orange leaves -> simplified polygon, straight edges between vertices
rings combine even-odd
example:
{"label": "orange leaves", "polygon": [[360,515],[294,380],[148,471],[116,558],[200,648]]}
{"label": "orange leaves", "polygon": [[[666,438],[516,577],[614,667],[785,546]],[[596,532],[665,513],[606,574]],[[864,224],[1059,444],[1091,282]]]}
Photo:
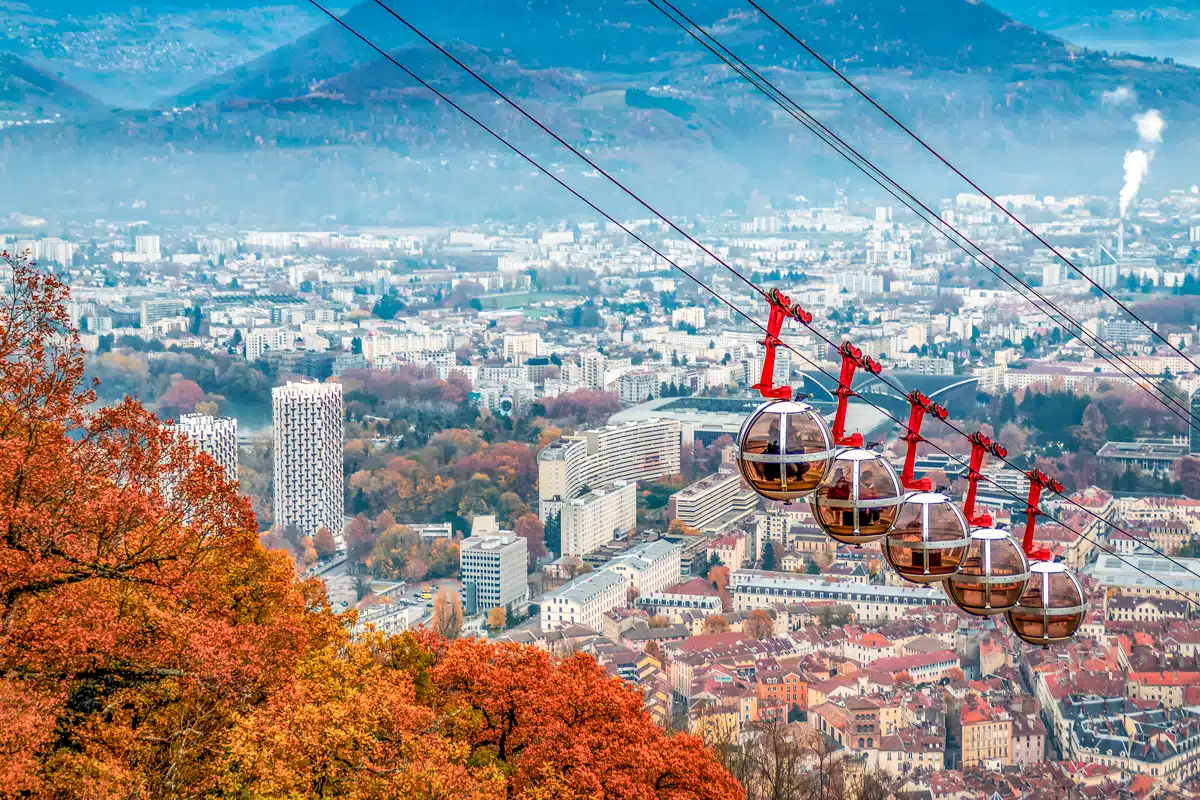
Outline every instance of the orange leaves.
{"label": "orange leaves", "polygon": [[378,638],[343,649],[327,648],[318,652],[301,666],[296,680],[258,710],[240,720],[234,730],[222,778],[222,788],[234,795],[249,793],[257,797],[323,797],[374,798],[419,796],[437,798],[494,796],[501,777],[492,770],[468,770],[469,747],[439,734],[435,710],[418,703],[413,683],[407,673],[387,661]]}
{"label": "orange leaves", "polygon": [[590,656],[577,655],[557,664],[545,652],[513,644],[489,644],[462,639],[452,644],[432,672],[445,711],[468,723],[459,732],[477,753],[487,753],[496,764],[503,764],[514,797],[607,797],[640,799],[667,798],[698,800],[741,797],[740,788],[694,737],[678,734],[670,736],[654,725],[643,708],[641,695],[602,670]]}

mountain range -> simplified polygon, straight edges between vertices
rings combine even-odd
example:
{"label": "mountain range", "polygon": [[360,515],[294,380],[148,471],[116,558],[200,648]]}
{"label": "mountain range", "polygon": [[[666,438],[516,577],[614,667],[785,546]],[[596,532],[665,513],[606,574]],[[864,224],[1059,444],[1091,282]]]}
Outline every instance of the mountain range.
{"label": "mountain range", "polygon": [[[97,210],[131,193],[168,216],[214,214],[227,218],[393,222],[563,213],[571,204],[522,165],[335,23],[329,22],[274,50],[162,100],[158,109],[97,113],[102,106],[64,83],[44,85],[42,104],[71,110],[70,122],[2,133],[26,157],[0,161],[6,171],[75,161],[73,184],[60,185],[42,201]],[[1153,174],[1178,176],[1194,162],[1193,130],[1200,121],[1200,71],[1179,63],[1084,49],[975,0],[804,0],[765,4],[812,46],[909,123],[1002,191],[1116,192],[1122,152],[1137,142],[1130,116],[1141,108],[1158,107],[1169,123]],[[744,208],[748,199],[827,195],[853,173],[651,6],[640,0],[596,0],[579,6],[559,0],[461,0],[452,4],[395,4],[399,11],[577,144],[586,145],[609,167],[630,171],[685,213]],[[900,177],[931,191],[952,191],[954,184],[935,178],[910,144],[778,30],[736,0],[695,0],[676,4],[850,141],[862,146]],[[481,88],[370,1],[350,8],[344,19],[410,67],[571,176],[586,180],[585,171]],[[1124,85],[1137,100],[1119,108],[1102,101],[1105,92]],[[998,0],[1024,20],[1040,13],[1026,0]],[[170,181],[139,180],[147,159]],[[1062,24],[1064,0],[1040,4]],[[1074,19],[1111,13],[1094,1]]]}

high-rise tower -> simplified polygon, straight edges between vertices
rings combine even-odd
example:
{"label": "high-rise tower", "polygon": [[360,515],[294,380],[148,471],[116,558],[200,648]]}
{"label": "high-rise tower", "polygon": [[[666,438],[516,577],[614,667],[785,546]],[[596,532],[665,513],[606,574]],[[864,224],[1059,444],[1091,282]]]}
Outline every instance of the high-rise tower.
{"label": "high-rise tower", "polygon": [[200,450],[208,455],[223,469],[228,480],[236,482],[238,477],[237,419],[224,417],[219,418],[206,414],[194,413],[181,415],[172,428],[185,436]]}
{"label": "high-rise tower", "polygon": [[291,382],[272,390],[274,485],[274,522],[279,528],[294,524],[303,535],[313,535],[324,525],[336,538],[343,529],[343,401],[341,385],[336,383]]}

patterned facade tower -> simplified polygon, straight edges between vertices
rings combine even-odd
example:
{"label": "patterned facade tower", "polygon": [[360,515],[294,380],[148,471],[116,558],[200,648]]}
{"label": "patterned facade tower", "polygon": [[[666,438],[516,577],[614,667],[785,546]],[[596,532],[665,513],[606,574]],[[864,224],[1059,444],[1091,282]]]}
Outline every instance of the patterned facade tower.
{"label": "patterned facade tower", "polygon": [[200,450],[210,456],[218,466],[223,469],[227,480],[238,482],[237,419],[225,417],[218,418],[207,414],[195,413],[182,415],[171,428],[184,436]]}
{"label": "patterned facade tower", "polygon": [[274,483],[274,520],[279,529],[294,524],[303,535],[313,535],[323,526],[339,539],[344,525],[343,440],[343,405],[342,386],[336,383],[290,382],[272,390]]}

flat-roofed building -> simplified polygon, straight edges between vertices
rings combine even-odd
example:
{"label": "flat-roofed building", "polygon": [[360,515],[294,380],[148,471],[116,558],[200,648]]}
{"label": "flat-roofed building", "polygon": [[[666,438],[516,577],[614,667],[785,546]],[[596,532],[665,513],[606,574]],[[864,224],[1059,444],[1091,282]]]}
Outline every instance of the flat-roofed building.
{"label": "flat-roofed building", "polygon": [[1108,441],[1097,452],[1097,460],[1115,465],[1120,468],[1152,472],[1159,474],[1170,474],[1174,468],[1188,453],[1187,443],[1125,442]]}
{"label": "flat-roofed building", "polygon": [[464,585],[473,584],[477,613],[485,613],[495,607],[503,607],[508,611],[523,609],[528,603],[527,561],[527,543],[524,538],[513,534],[471,536],[462,541],[460,547],[460,561],[461,579]]}
{"label": "flat-roofed building", "polygon": [[689,527],[708,532],[714,524],[719,523],[722,529],[728,528],[731,523],[752,513],[758,506],[758,496],[743,483],[740,475],[734,468],[717,472],[693,483],[671,496],[668,501],[668,516],[679,519]]}
{"label": "flat-roofed building", "polygon": [[579,577],[546,594],[541,607],[540,626],[543,632],[558,630],[576,625],[581,625],[597,632],[603,630],[603,614],[623,604],[626,600],[628,585],[627,578],[619,572],[603,569]]}
{"label": "flat-roofed building", "polygon": [[1180,558],[1170,559],[1158,556],[1126,556],[1122,559],[1110,554],[1100,554],[1088,572],[1101,584],[1116,589],[1118,594],[1133,597],[1151,597],[1167,599],[1179,599],[1181,594],[1187,596],[1194,603],[1200,603],[1200,578],[1195,576],[1200,573],[1200,558]]}
{"label": "flat-roofed building", "polygon": [[607,563],[602,569],[613,571],[626,577],[630,588],[642,595],[657,592],[678,582],[680,575],[680,555],[683,549],[680,544],[663,539],[640,544],[617,556]]}
{"label": "flat-roofed building", "polygon": [[206,414],[194,413],[183,415],[170,427],[185,437],[202,452],[206,453],[222,469],[227,481],[238,482],[238,476],[237,419],[224,417],[219,418]]}
{"label": "flat-roofed building", "polygon": [[899,619],[911,608],[930,606],[947,606],[950,602],[942,589],[924,587],[867,585],[844,583],[828,583],[823,580],[794,574],[753,570],[737,570],[732,573],[730,586],[735,612],[815,600],[826,600],[852,607],[858,620],[868,622]]}
{"label": "flat-roofed building", "polygon": [[612,425],[560,438],[538,453],[539,473],[539,511],[543,519],[561,512],[563,503],[578,496],[584,487],[596,487],[616,481],[651,481],[680,472],[681,432],[680,424],[672,420],[650,419],[621,425]]}
{"label": "flat-roofed building", "polygon": [[561,517],[561,555],[581,557],[601,547],[615,538],[631,531],[636,527],[637,504],[635,482],[620,480],[563,503]]}

